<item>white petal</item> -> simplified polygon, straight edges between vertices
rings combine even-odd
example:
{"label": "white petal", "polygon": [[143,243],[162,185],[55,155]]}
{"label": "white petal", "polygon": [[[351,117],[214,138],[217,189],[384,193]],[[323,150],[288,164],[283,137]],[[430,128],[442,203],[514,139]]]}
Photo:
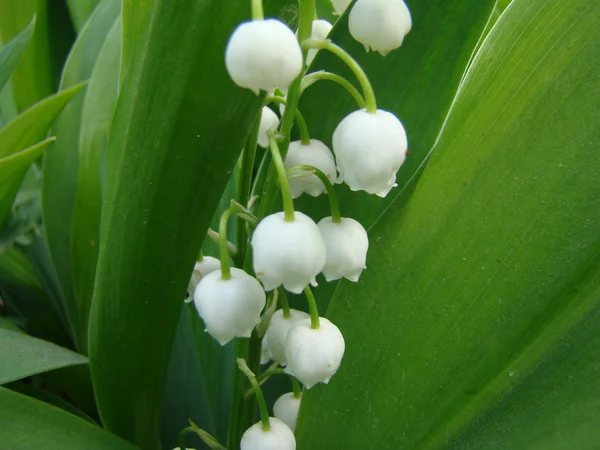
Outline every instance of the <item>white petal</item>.
{"label": "white petal", "polygon": [[275,402],[273,406],[273,412],[274,416],[282,421],[293,431],[295,430],[301,399],[301,397],[295,397],[292,391],[279,397]]}
{"label": "white petal", "polygon": [[262,422],[258,422],[246,430],[242,437],[240,444],[240,450],[295,450],[296,444],[294,435],[290,428],[282,421],[274,417],[270,417],[269,420],[271,428],[269,431],[262,430]]}
{"label": "white petal", "polygon": [[331,0],[334,8],[334,13],[337,15],[342,15],[347,8],[350,4],[352,0]]}
{"label": "white petal", "polygon": [[258,140],[258,145],[266,149],[269,145],[269,139],[266,131],[274,131],[277,129],[279,122],[279,117],[269,108],[265,106],[262,110],[261,120],[259,125]]}
{"label": "white petal", "polygon": [[285,344],[288,332],[292,325],[297,322],[310,317],[307,313],[293,309],[290,309],[290,317],[287,318],[283,316],[283,310],[281,309],[273,314],[264,340],[271,354],[272,359],[283,366],[287,365],[287,361],[285,355]]}
{"label": "white petal", "polygon": [[[321,170],[334,185],[337,181],[337,172],[333,155],[331,151],[323,142],[314,139],[310,139],[310,144],[306,145],[302,144],[301,141],[293,141],[290,145],[284,162],[286,169],[302,165],[311,165]],[[315,175],[289,178],[289,182],[293,197],[297,198],[304,192],[315,197],[325,192],[325,187],[322,181]]]}
{"label": "white petal", "polygon": [[[328,35],[332,28],[332,25],[327,20],[318,19],[313,21],[312,25],[311,38],[321,40],[326,39]],[[310,65],[314,59],[318,50],[316,49],[309,49],[307,54],[306,65]]]}

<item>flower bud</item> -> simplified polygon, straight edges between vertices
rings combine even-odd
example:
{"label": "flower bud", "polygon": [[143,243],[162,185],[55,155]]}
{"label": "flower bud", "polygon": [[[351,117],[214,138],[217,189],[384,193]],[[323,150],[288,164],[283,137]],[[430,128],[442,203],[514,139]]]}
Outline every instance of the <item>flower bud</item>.
{"label": "flower bud", "polygon": [[[311,165],[322,171],[334,185],[337,181],[337,172],[333,155],[329,148],[323,143],[317,140],[311,139],[310,144],[305,145],[300,141],[295,141],[290,144],[285,160],[285,165],[286,169],[302,165]],[[304,192],[314,197],[316,197],[323,193],[326,189],[322,181],[315,175],[292,177],[288,178],[293,199],[299,197]]]}
{"label": "flower bud", "polygon": [[226,68],[231,78],[238,86],[248,88],[257,94],[262,90],[269,92],[277,88],[287,89],[291,83],[300,73],[303,67],[303,58],[301,49],[294,32],[281,21],[272,19],[256,20],[242,23],[233,32],[227,45],[225,58]]}
{"label": "flower bud", "polygon": [[285,351],[288,362],[285,372],[295,376],[308,389],[317,383],[323,383],[327,384],[340,366],[345,350],[345,344],[344,339],[340,331],[335,325],[325,318],[320,318],[320,327],[316,329],[311,328],[311,319],[305,319],[293,324],[288,333]]}
{"label": "flower bud", "polygon": [[194,296],[194,300],[197,311],[205,323],[206,331],[223,346],[235,337],[250,337],[253,329],[260,322],[260,314],[266,303],[266,295],[259,282],[241,269],[231,268],[231,278],[227,280],[222,279],[220,271],[216,271],[209,274],[201,280],[196,289]]}
{"label": "flower bud", "polygon": [[342,15],[350,4],[352,0],[331,0],[332,4],[334,8],[334,14],[337,15]]}
{"label": "flower bud", "polygon": [[272,355],[270,350],[267,345],[267,343],[265,337],[261,340],[261,350],[260,365],[264,365],[268,363],[272,360]]}
{"label": "flower bud", "polygon": [[411,30],[412,24],[410,13],[403,0],[357,0],[349,13],[349,30],[353,38],[364,45],[366,51],[373,50],[385,56],[390,51],[400,47],[406,34]]}
{"label": "flower bud", "polygon": [[[333,27],[328,21],[321,19],[317,19],[312,22],[311,38],[314,39],[322,40],[326,39],[329,33]],[[316,49],[309,49],[307,54],[306,63],[307,66],[311,64],[315,57],[318,50]]]}
{"label": "flower bud", "polygon": [[339,279],[343,277],[353,282],[357,282],[363,269],[365,268],[366,258],[369,243],[367,233],[363,226],[358,222],[351,218],[341,218],[341,222],[333,222],[331,217],[325,217],[318,223],[318,227],[323,237],[326,248],[326,263],[322,272],[328,282]]}
{"label": "flower bud", "polygon": [[290,428],[282,421],[271,416],[269,419],[271,429],[267,431],[262,430],[262,422],[256,423],[246,430],[243,435],[240,444],[240,450],[296,450],[296,444],[294,435]]}
{"label": "flower bud", "polygon": [[253,251],[253,265],[257,276],[263,284],[266,291],[273,290],[282,284],[289,292],[300,294],[307,285],[315,282],[315,277],[323,269],[325,262],[325,245],[317,226],[311,218],[296,210],[294,222],[285,221],[283,212],[272,214],[264,218],[257,226],[252,236],[251,244]]}
{"label": "flower bud", "polygon": [[341,179],[354,191],[362,190],[384,198],[395,185],[396,173],[405,160],[407,147],[407,138],[403,125],[392,113],[382,110],[378,110],[374,113],[370,113],[363,109],[351,113],[342,120],[335,130],[333,136],[333,147]]}
{"label": "flower bud", "polygon": [[265,336],[265,340],[271,354],[272,359],[283,366],[287,365],[287,361],[285,355],[285,345],[288,332],[292,325],[297,322],[310,317],[307,313],[293,309],[290,309],[290,317],[284,317],[282,309],[278,309],[273,315]]}
{"label": "flower bud", "polygon": [[295,430],[301,399],[301,397],[295,397],[293,392],[289,392],[279,397],[275,402],[273,406],[273,412],[274,416],[283,422],[293,431]]}
{"label": "flower bud", "polygon": [[208,274],[220,269],[220,260],[216,258],[209,256],[204,256],[201,261],[196,262],[188,287],[187,291],[188,297],[184,301],[189,304],[193,299],[194,293],[197,286],[201,279]]}
{"label": "flower bud", "polygon": [[269,108],[265,106],[262,110],[261,119],[259,126],[259,129],[257,142],[260,147],[267,148],[269,145],[269,140],[267,132],[270,131],[274,131],[277,129],[279,122],[279,117]]}

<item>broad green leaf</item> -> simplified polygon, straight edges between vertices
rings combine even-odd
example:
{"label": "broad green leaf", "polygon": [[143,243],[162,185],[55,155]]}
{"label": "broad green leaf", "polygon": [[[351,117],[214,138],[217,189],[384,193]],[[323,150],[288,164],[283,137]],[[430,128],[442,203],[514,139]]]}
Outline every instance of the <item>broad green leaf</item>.
{"label": "broad green leaf", "polygon": [[4,46],[0,50],[0,90],[3,89],[6,83],[15,69],[29,42],[35,25],[35,19],[28,26]]}
{"label": "broad green leaf", "polygon": [[4,127],[0,131],[0,158],[4,158],[33,145],[45,138],[48,129],[73,96],[85,86],[85,83],[80,83],[49,97],[34,105]]}
{"label": "broad green leaf", "polygon": [[[93,290],[99,243],[100,218],[102,203],[101,181],[102,163],[109,136],[110,128],[117,100],[121,46],[121,20],[117,19],[107,38],[95,64],[83,104],[78,152],[78,175],[75,200],[72,213],[71,232],[71,257],[73,284],[80,323],[87,325]],[[87,327],[83,326],[83,332],[87,333]]]}
{"label": "broad green leaf", "polygon": [[2,228],[10,213],[12,205],[21,184],[31,164],[40,157],[47,147],[56,140],[53,138],[49,138],[27,149],[0,159],[0,178],[3,182],[0,185],[0,229]]}
{"label": "broad green leaf", "polygon": [[23,333],[0,328],[0,359],[3,363],[0,367],[0,385],[33,375],[72,365],[86,364],[88,359],[83,356],[49,342],[35,338]]}
{"label": "broad green leaf", "polygon": [[3,280],[37,289],[42,289],[42,286],[36,275],[32,264],[26,256],[15,248],[12,246],[8,248],[0,248],[0,276]]}
{"label": "broad green leaf", "polygon": [[48,404],[4,388],[0,388],[0,424],[3,430],[2,439],[2,444],[5,448],[29,450],[45,449],[50,450],[82,449],[91,450],[133,450],[137,448],[131,444],[113,435],[81,418]]}
{"label": "broad green leaf", "polygon": [[25,0],[13,1],[0,1],[0,37],[3,42],[7,43],[24,30],[35,16],[35,28],[27,49],[23,55],[12,76],[12,85],[18,110],[22,111],[53,93],[55,89],[55,80],[52,74],[48,20],[48,3],[40,0]]}
{"label": "broad green leaf", "polygon": [[91,15],[99,1],[100,0],[66,0],[70,15],[76,30],[79,31],[84,25],[89,16]]}
{"label": "broad green leaf", "polygon": [[600,110],[600,74],[597,70],[600,45],[600,3],[583,0],[514,0],[495,25],[469,70],[425,171],[406,195],[396,200],[371,230],[369,265],[358,284],[341,282],[328,313],[346,337],[346,353],[343,364],[328,386],[315,387],[305,394],[297,430],[299,450],[326,446],[372,448],[592,448],[585,443],[599,441],[597,406],[600,399],[597,384],[599,348],[597,344],[598,308],[600,197],[597,117]]}
{"label": "broad green leaf", "polygon": [[[107,194],[103,208],[100,249],[90,323],[90,359],[96,395],[102,420],[108,429],[147,449],[158,448],[163,386],[174,335],[191,271],[213,213],[260,105],[260,99],[249,91],[236,88],[229,78],[224,65],[224,48],[230,33],[249,13],[249,4],[242,0],[235,2],[183,0],[175,9],[169,0],[154,1],[145,33],[129,33],[133,29],[141,29],[139,15],[131,14],[133,6],[147,9],[151,2],[128,2],[124,4],[123,27],[124,70],[130,72],[123,78],[107,156]],[[125,319],[127,326],[114,326]],[[130,39],[145,39],[141,42],[128,42]]]}
{"label": "broad green leaf", "polygon": [[[471,0],[458,2],[442,0],[407,0],[413,19],[413,26],[401,47],[384,56],[373,52],[366,53],[364,47],[352,38],[348,30],[348,12],[338,20],[331,35],[333,41],[351,53],[367,73],[375,91],[379,108],[390,111],[397,115],[404,125],[408,135],[408,145],[410,154],[397,175],[398,187],[392,190],[385,199],[362,192],[351,192],[345,184],[336,185],[342,216],[356,219],[368,228],[422,165],[437,137],[474,49],[485,27],[494,5],[494,0]],[[344,116],[358,108],[351,96],[342,88],[329,81],[321,81],[306,89],[299,106],[306,119],[313,138],[321,140],[331,147],[331,139],[336,126]],[[354,76],[337,57],[321,50],[310,68],[310,72],[323,69],[343,75],[357,86]],[[331,214],[327,197],[323,195],[315,199],[305,194],[296,201],[297,208],[318,220]],[[321,309],[325,309],[338,283],[327,283],[322,277],[315,294]],[[325,107],[322,99],[328,99]]]}
{"label": "broad green leaf", "polygon": [[[74,268],[71,260],[72,240],[70,224],[72,220],[79,175],[79,148],[83,106],[87,89],[79,93],[60,115],[51,131],[57,139],[57,143],[46,157],[44,163],[42,191],[42,206],[44,227],[51,255],[60,284],[61,296],[72,325],[77,349],[82,353],[87,353],[87,307],[81,312],[78,307],[73,278]],[[115,0],[103,0],[94,11],[79,34],[66,63],[61,80],[61,89],[67,90],[72,86],[91,77],[94,66],[108,34],[120,13],[120,2]],[[83,299],[83,305],[89,304],[89,299]]]}

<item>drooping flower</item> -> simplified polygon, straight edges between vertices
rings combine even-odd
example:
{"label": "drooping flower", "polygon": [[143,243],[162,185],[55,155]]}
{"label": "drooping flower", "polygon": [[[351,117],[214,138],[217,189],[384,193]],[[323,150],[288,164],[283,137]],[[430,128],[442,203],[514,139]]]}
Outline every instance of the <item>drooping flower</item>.
{"label": "drooping flower", "polygon": [[403,125],[392,113],[382,110],[378,110],[374,113],[370,113],[363,109],[351,113],[342,120],[335,130],[333,136],[333,146],[340,177],[353,191],[363,190],[384,198],[395,185],[396,173],[406,158],[407,144],[407,138]]}
{"label": "drooping flower", "polygon": [[[311,38],[321,40],[326,39],[329,33],[333,27],[332,24],[325,20],[321,19],[317,19],[312,22]],[[309,49],[307,54],[306,63],[307,66],[311,64],[315,57],[318,50],[316,49]]]}
{"label": "drooping flower", "polygon": [[246,430],[243,435],[240,444],[240,450],[295,450],[296,446],[295,438],[291,429],[282,421],[274,417],[270,417],[269,420],[271,428],[267,431],[262,430],[262,422],[256,423]]}
{"label": "drooping flower", "polygon": [[373,50],[385,55],[396,48],[400,47],[405,37],[411,29],[412,25],[410,12],[403,0],[357,0],[349,13],[349,30],[353,38],[365,46],[366,51]]}
{"label": "drooping flower", "polygon": [[267,148],[269,145],[269,139],[267,133],[269,131],[273,131],[277,129],[279,122],[279,117],[269,108],[265,106],[262,109],[261,120],[259,125],[259,129],[257,142],[260,147]]}
{"label": "drooping flower", "polygon": [[342,15],[345,11],[352,1],[353,0],[331,0],[332,4],[334,8],[334,13],[337,15]]}
{"label": "drooping flower", "polygon": [[285,345],[288,332],[292,325],[297,322],[304,319],[309,318],[308,314],[302,311],[290,309],[290,317],[284,317],[282,309],[278,309],[272,316],[269,326],[265,335],[265,340],[266,344],[269,349],[272,359],[283,366],[287,365],[287,360],[285,354]]}
{"label": "drooping flower", "polygon": [[308,390],[317,383],[323,383],[327,384],[340,366],[345,350],[345,344],[343,336],[338,327],[325,318],[320,318],[320,327],[315,329],[311,328],[311,319],[305,319],[293,324],[288,333],[285,350],[288,364],[284,371],[298,378]]}
{"label": "drooping flower", "polygon": [[325,262],[325,244],[316,224],[311,218],[300,212],[295,211],[295,221],[290,222],[286,221],[283,212],[272,214],[264,218],[257,226],[253,234],[251,242],[253,253],[253,265],[257,276],[262,283],[266,291],[272,290],[283,284],[288,291],[299,294],[308,284],[315,283],[315,277],[323,269]]}
{"label": "drooping flower", "polygon": [[262,341],[261,342],[261,351],[260,364],[263,365],[269,363],[272,359],[272,355],[265,338],[263,337]]}
{"label": "drooping flower", "polygon": [[274,416],[284,422],[293,432],[295,430],[301,399],[301,397],[295,397],[293,391],[282,395],[276,400],[273,406],[273,412]]}
{"label": "drooping flower", "polygon": [[233,32],[227,45],[225,59],[226,67],[231,78],[238,86],[248,88],[257,94],[262,90],[269,92],[277,88],[287,89],[291,83],[300,73],[303,67],[303,60],[301,48],[293,31],[281,21],[272,19],[256,20],[242,23]]}
{"label": "drooping flower", "polygon": [[209,274],[200,281],[194,294],[194,300],[196,308],[205,325],[206,331],[223,346],[235,337],[250,337],[253,329],[260,322],[260,314],[266,304],[266,295],[259,282],[242,270],[237,268],[231,268],[231,278],[227,280],[222,279],[220,271],[216,271]]}
{"label": "drooping flower", "polygon": [[197,286],[201,279],[205,276],[212,272],[220,269],[220,260],[216,258],[209,256],[204,256],[201,261],[196,262],[193,272],[188,285],[187,293],[188,297],[184,301],[189,304],[193,299],[194,293]]}
{"label": "drooping flower", "polygon": [[[286,169],[302,165],[311,165],[322,171],[334,185],[337,181],[337,172],[334,158],[332,153],[328,147],[320,141],[311,138],[310,144],[305,145],[300,141],[295,141],[290,143],[288,152],[285,159],[285,165]],[[293,199],[299,197],[304,192],[314,197],[321,195],[326,189],[322,181],[315,175],[292,177],[288,178]]]}
{"label": "drooping flower", "polygon": [[357,282],[366,264],[366,259],[369,243],[367,233],[363,226],[358,222],[351,218],[341,218],[341,222],[333,222],[331,217],[325,217],[317,225],[323,237],[326,248],[326,263],[322,272],[327,281],[337,280],[343,277],[353,282]]}

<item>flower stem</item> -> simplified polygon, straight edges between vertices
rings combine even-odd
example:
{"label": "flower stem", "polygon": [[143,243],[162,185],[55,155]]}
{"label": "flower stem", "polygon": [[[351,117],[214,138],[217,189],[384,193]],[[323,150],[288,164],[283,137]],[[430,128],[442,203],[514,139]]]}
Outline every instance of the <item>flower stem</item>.
{"label": "flower stem", "polygon": [[290,308],[288,299],[284,289],[280,287],[278,289],[281,302],[283,316],[286,320],[287,319],[291,317]]}
{"label": "flower stem", "polygon": [[313,174],[319,178],[322,181],[326,188],[330,204],[331,214],[332,218],[332,222],[337,223],[341,223],[341,216],[339,204],[334,188],[331,182],[327,176],[319,169],[313,166],[309,165],[299,165],[301,166],[296,166],[287,171],[288,173],[296,171],[300,171],[309,172],[307,175]]}
{"label": "flower stem", "polygon": [[262,0],[252,0],[251,9],[252,19],[255,20],[263,20],[264,18],[264,14],[263,9]]}
{"label": "flower stem", "polygon": [[302,47],[308,49],[325,49],[331,52],[337,56],[353,71],[361,86],[365,100],[367,113],[375,113],[377,110],[376,100],[374,91],[366,74],[356,60],[346,51],[329,40],[308,39],[303,41],[302,42]]}
{"label": "flower stem", "polygon": [[309,309],[311,320],[311,328],[316,329],[320,328],[319,314],[315,298],[309,285],[304,290],[305,295],[307,299],[309,305]]}
{"label": "flower stem", "polygon": [[292,375],[291,380],[292,387],[293,393],[293,397],[296,398],[300,398],[301,396],[301,391],[300,386],[298,380],[294,377]]}
{"label": "flower stem", "polygon": [[278,176],[282,197],[285,221],[292,222],[295,220],[294,213],[294,205],[284,164],[279,149],[275,135],[275,132],[269,130],[268,134],[269,138],[269,146],[271,151],[273,163]]}
{"label": "flower stem", "polygon": [[256,380],[255,374],[250,370],[246,362],[243,358],[237,358],[238,368],[245,374],[249,381],[254,391],[258,404],[261,418],[262,426],[262,431],[269,431],[271,428],[268,411],[264,397],[261,389]]}
{"label": "flower stem", "polygon": [[354,99],[359,107],[360,108],[365,108],[366,104],[364,99],[360,93],[354,85],[340,75],[334,73],[323,71],[318,71],[307,75],[303,78],[301,91],[303,92],[309,87],[317,81],[322,80],[327,80],[335,82],[347,90],[347,91]]}
{"label": "flower stem", "polygon": [[233,208],[229,208],[223,212],[220,219],[219,228],[219,244],[220,250],[221,272],[221,277],[223,280],[227,280],[231,279],[231,272],[229,262],[229,251],[227,237],[227,228],[228,220],[231,215],[234,211]]}
{"label": "flower stem", "polygon": [[186,434],[194,433],[194,428],[190,426],[185,428],[180,431],[178,441],[180,450],[186,450],[185,439]]}
{"label": "flower stem", "polygon": [[[296,109],[295,114],[295,119],[301,139],[302,144],[306,145],[310,144],[310,137],[307,125],[302,115],[298,109]],[[286,104],[287,102],[285,98],[278,96],[271,97],[267,97],[265,101],[266,104],[273,102],[279,104]]]}

